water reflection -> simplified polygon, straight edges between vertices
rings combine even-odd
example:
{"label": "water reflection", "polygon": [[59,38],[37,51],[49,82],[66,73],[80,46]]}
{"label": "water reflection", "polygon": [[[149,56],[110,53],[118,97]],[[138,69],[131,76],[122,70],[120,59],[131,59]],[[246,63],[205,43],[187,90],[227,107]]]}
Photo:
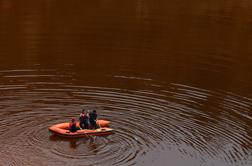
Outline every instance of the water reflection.
{"label": "water reflection", "polygon": [[89,151],[93,151],[97,153],[99,151],[95,150],[97,149],[97,146],[95,144],[96,137],[91,137],[93,136],[88,137],[84,137],[80,139],[79,137],[78,139],[72,138],[63,138],[59,136],[53,134],[49,136],[50,141],[62,142],[60,141],[69,142],[69,147],[73,149],[75,149],[79,147],[82,143],[85,144],[89,144],[88,148],[89,147],[90,148]]}

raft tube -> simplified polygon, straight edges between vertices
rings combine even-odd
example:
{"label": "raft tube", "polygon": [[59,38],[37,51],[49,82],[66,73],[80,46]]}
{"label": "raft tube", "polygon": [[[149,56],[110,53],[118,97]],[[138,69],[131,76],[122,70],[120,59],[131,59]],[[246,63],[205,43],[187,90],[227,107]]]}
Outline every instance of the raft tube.
{"label": "raft tube", "polygon": [[[104,120],[97,120],[97,125],[101,128],[95,129],[84,129],[78,130],[75,132],[70,132],[69,129],[69,123],[62,123],[54,125],[50,127],[49,126],[49,131],[50,131],[55,134],[63,137],[74,138],[84,137],[89,136],[103,136],[108,135],[113,133],[114,129],[108,128],[110,121]],[[77,127],[79,127],[79,121],[77,124]]]}

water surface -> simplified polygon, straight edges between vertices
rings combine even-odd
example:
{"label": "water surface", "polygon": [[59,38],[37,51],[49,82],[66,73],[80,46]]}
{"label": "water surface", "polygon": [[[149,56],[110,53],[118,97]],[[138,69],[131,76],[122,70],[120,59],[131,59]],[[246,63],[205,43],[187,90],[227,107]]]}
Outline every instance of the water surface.
{"label": "water surface", "polygon": [[[252,3],[246,0],[238,1],[196,1],[145,0],[125,1],[111,0],[85,1],[77,0],[73,2],[62,0],[14,1],[0,0],[0,142],[0,164],[5,165],[119,165],[148,165],[227,166],[252,166],[252,115],[251,111],[252,101],[251,71],[252,67],[252,30]],[[111,127],[116,130],[115,134],[104,137],[73,139],[64,139],[53,135],[47,130],[50,125],[67,121],[73,116],[77,117],[82,108],[97,110],[101,119],[112,120]]]}

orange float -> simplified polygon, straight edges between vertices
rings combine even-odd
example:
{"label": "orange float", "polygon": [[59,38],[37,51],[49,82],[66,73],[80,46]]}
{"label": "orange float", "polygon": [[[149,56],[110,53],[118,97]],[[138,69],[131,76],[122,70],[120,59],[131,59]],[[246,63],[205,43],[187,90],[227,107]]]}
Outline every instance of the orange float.
{"label": "orange float", "polygon": [[[63,137],[74,138],[76,138],[88,136],[103,136],[108,135],[113,133],[114,129],[109,128],[110,121],[104,120],[97,120],[97,125],[101,128],[95,129],[84,129],[78,130],[75,132],[70,132],[69,129],[69,123],[62,123],[54,125],[50,127],[49,126],[49,131],[50,131],[55,134]],[[77,127],[79,127],[79,121],[77,124]]]}

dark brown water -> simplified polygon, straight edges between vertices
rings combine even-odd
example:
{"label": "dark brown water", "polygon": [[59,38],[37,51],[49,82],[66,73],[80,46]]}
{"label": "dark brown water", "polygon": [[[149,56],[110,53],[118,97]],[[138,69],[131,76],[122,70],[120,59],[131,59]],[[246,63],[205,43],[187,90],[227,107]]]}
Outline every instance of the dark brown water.
{"label": "dark brown water", "polygon": [[[118,0],[76,1],[56,0],[26,0],[22,1],[0,0],[0,161],[0,165],[45,165],[80,165],[84,166],[97,165],[110,165],[127,166],[131,165],[154,166],[252,166],[252,160],[252,74],[252,2],[248,0],[209,0],[205,1],[169,0],[136,0],[132,1]],[[67,121],[73,116],[77,116],[82,108],[97,109],[101,118],[111,120],[116,133],[106,137],[75,139],[62,139],[47,132],[50,125]]]}

